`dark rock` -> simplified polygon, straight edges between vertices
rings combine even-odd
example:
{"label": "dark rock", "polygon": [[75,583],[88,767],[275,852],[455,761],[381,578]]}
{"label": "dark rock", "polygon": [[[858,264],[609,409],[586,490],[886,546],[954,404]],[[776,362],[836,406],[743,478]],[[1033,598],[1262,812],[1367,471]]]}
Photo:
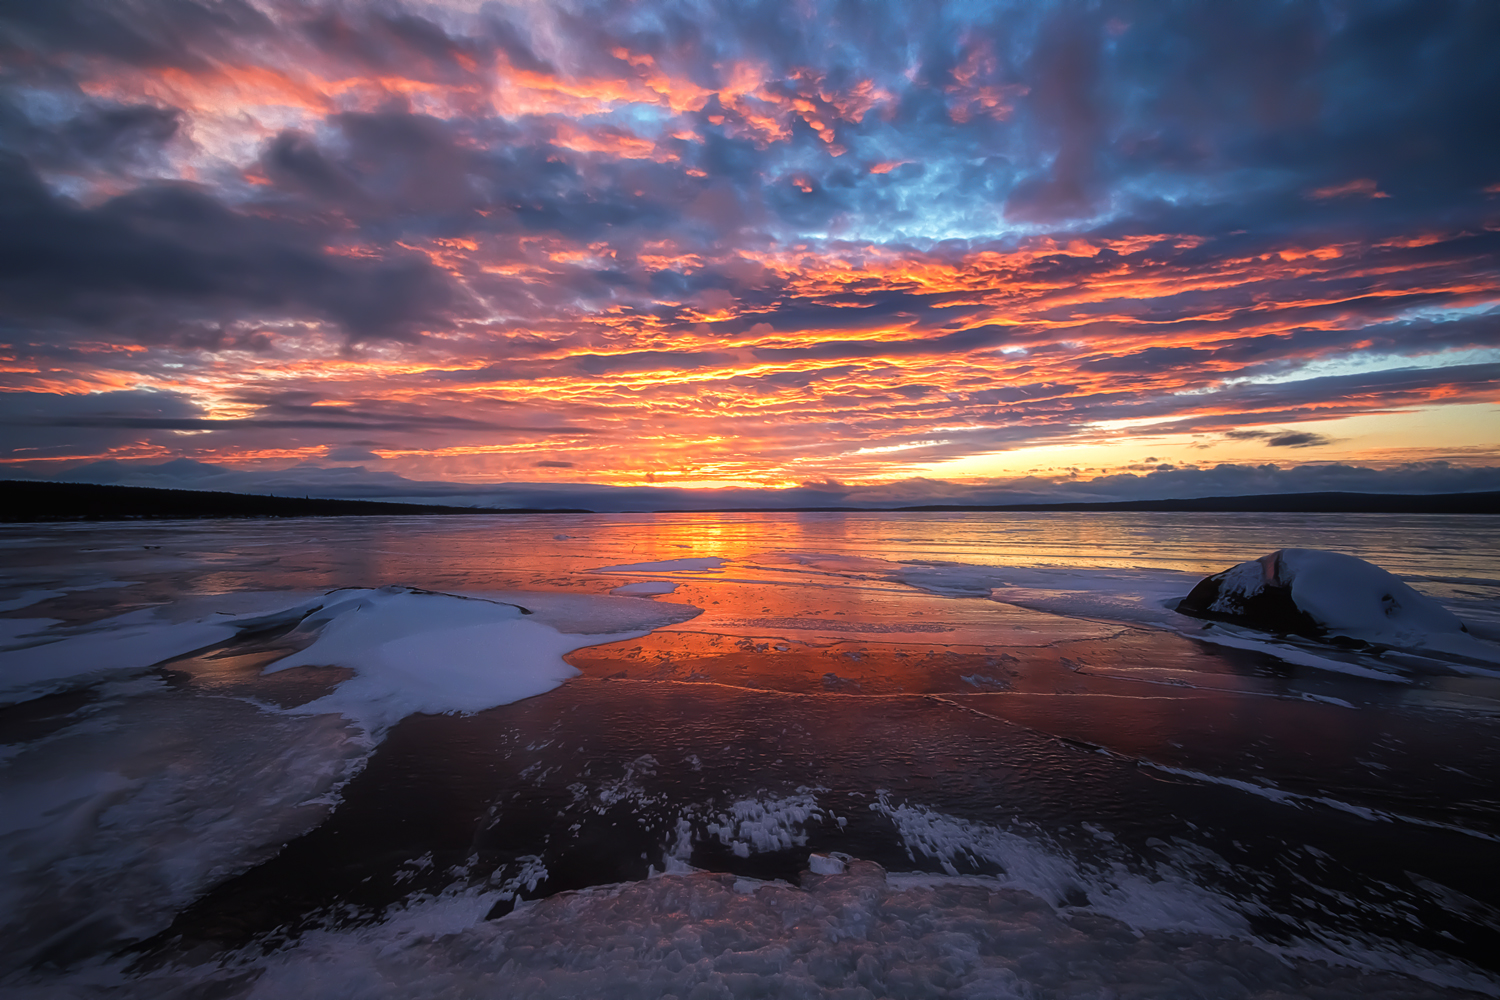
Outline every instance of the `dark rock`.
{"label": "dark rock", "polygon": [[1372,644],[1390,647],[1424,647],[1434,635],[1468,631],[1453,613],[1380,567],[1348,554],[1313,549],[1282,549],[1203,579],[1176,607],[1177,612],[1194,617],[1228,622],[1266,632],[1302,636],[1352,648],[1364,648]]}
{"label": "dark rock", "polygon": [[[1296,604],[1292,596],[1290,582],[1281,582],[1287,575],[1281,565],[1282,549],[1202,579],[1175,608],[1179,613],[1197,618],[1224,621],[1274,633],[1299,635],[1312,638],[1323,638],[1328,630]],[[1247,594],[1242,582],[1249,576],[1252,565],[1262,574],[1261,589]]]}

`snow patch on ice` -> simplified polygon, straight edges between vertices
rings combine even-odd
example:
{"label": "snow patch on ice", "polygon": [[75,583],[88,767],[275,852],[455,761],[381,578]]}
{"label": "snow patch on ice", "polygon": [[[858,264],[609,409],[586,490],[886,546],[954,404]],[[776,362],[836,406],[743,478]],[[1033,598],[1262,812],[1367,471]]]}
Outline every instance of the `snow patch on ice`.
{"label": "snow patch on ice", "polygon": [[[1235,900],[1198,883],[1191,870],[1195,865],[1228,866],[1226,860],[1194,844],[1156,842],[1168,859],[1147,875],[1115,862],[1105,867],[1079,863],[1033,839],[977,821],[950,816],[920,805],[895,804],[884,791],[870,808],[887,816],[896,825],[914,861],[919,853],[937,860],[950,878],[1022,890],[1046,900],[1064,913],[1093,912],[1119,921],[1139,935],[1159,932],[1186,933],[1246,941],[1281,956],[1415,976],[1426,981],[1500,995],[1497,985],[1482,973],[1438,955],[1418,955],[1405,945],[1381,940],[1362,941],[1309,927],[1310,936],[1280,946],[1261,939],[1252,929],[1250,918],[1271,913],[1255,899]],[[1397,818],[1326,799],[1299,795],[1151,764],[1159,769],[1203,780],[1215,781],[1292,804],[1300,800],[1361,813],[1368,819]],[[985,860],[1003,869],[1004,874],[995,877],[958,875],[954,862],[961,859],[970,864]],[[938,876],[918,875],[900,879],[934,879]]]}
{"label": "snow patch on ice", "polygon": [[718,569],[725,565],[728,560],[718,557],[699,557],[618,565],[597,568],[591,571],[597,573],[618,572],[697,572]]}
{"label": "snow patch on ice", "polygon": [[1198,578],[1190,574],[1166,570],[1105,569],[1072,567],[1004,567],[946,563],[900,563],[893,575],[897,581],[938,595],[963,597],[986,596],[1005,603],[1064,616],[1163,626],[1180,617],[1170,608],[1190,590]]}
{"label": "snow patch on ice", "polygon": [[645,581],[624,585],[611,590],[611,594],[623,596],[659,596],[673,593],[679,584],[664,581]]}
{"label": "snow patch on ice", "polygon": [[[1454,824],[1375,809],[1346,802],[1329,796],[1304,794],[1288,791],[1269,784],[1204,773],[1141,759],[1139,763],[1162,772],[1237,789],[1282,804],[1292,806],[1319,805],[1354,815],[1371,822],[1401,822],[1443,830],[1494,842],[1500,843],[1500,836]],[[1344,707],[1353,707],[1343,702]]]}
{"label": "snow patch on ice", "polygon": [[847,867],[845,859],[836,855],[813,853],[809,857],[808,868],[813,874],[826,875],[840,875],[845,873]]}
{"label": "snow patch on ice", "polygon": [[521,607],[492,601],[394,587],[377,590],[337,590],[308,610],[297,631],[316,634],[310,645],[269,665],[267,673],[300,666],[343,666],[356,672],[329,694],[288,711],[301,714],[337,712],[377,732],[414,713],[472,713],[548,692],[579,672],[560,658],[567,652],[603,641],[640,637],[646,630],[610,634],[609,638],[565,634],[528,618]]}
{"label": "snow patch on ice", "polygon": [[1318,654],[1285,642],[1274,642],[1261,638],[1247,637],[1244,631],[1234,630],[1233,635],[1223,624],[1192,633],[1194,638],[1217,645],[1266,653],[1288,663],[1375,680],[1399,684],[1411,684],[1412,680],[1401,675]]}
{"label": "snow patch on ice", "polygon": [[599,635],[655,629],[684,622],[701,614],[701,610],[691,605],[668,602],[644,601],[623,596],[545,592],[509,591],[458,591],[455,595],[518,605],[531,611],[530,620],[548,625],[561,632],[584,635]]}

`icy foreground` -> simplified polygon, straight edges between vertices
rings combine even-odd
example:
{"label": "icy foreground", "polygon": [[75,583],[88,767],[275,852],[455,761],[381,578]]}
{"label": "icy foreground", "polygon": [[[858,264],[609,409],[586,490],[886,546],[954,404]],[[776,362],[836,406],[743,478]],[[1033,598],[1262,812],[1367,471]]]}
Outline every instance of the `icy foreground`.
{"label": "icy foreground", "polygon": [[[1115,920],[1083,912],[1059,913],[1034,895],[1001,887],[990,879],[921,875],[889,876],[873,862],[855,860],[840,874],[802,873],[801,886],[707,873],[672,875],[566,893],[524,905],[500,920],[483,920],[494,893],[460,893],[415,901],[380,924],[353,931],[310,933],[294,949],[267,957],[243,953],[215,969],[167,969],[110,989],[114,997],[186,998],[207,995],[254,1000],[288,997],[349,998],[600,998],[648,1000],[665,997],[762,998],[976,998],[1097,997],[1166,1000],[1211,997],[1417,1000],[1472,995],[1395,976],[1288,960],[1246,943],[1191,934],[1137,933]],[[82,983],[48,997],[98,995]]]}
{"label": "icy foreground", "polygon": [[[1299,536],[1283,518],[1211,531],[1147,519],[1077,522],[980,517],[790,517],[696,520],[572,518],[57,529],[15,540],[0,629],[0,994],[9,997],[925,996],[1082,997],[1496,996],[1493,855],[1500,675],[1465,652],[1500,634],[1500,571],[1467,526],[1388,527],[1396,547],[1324,519]],[[1463,618],[1459,630],[1430,615],[1354,645],[1176,611],[1199,579],[1250,554],[1299,544],[1366,552]]]}
{"label": "icy foreground", "polygon": [[[145,609],[52,635],[30,618],[17,648],[0,652],[0,684],[11,699],[90,684],[93,695],[61,730],[0,757],[0,930],[7,944],[0,957],[0,975],[19,965],[68,961],[159,932],[176,912],[214,884],[274,855],[284,843],[324,821],[391,725],[413,713],[473,713],[550,691],[577,672],[561,655],[598,641],[639,636],[649,614],[611,622],[635,629],[602,636],[562,633],[515,604],[399,587],[341,590],[287,607],[285,595],[229,595],[217,603],[274,610],[267,614],[232,616],[220,610],[182,620],[201,608]],[[240,637],[270,634],[295,652],[271,663],[268,675],[298,667],[344,667],[353,673],[328,693],[285,710],[254,699],[194,696],[150,674],[123,680],[161,661]]]}

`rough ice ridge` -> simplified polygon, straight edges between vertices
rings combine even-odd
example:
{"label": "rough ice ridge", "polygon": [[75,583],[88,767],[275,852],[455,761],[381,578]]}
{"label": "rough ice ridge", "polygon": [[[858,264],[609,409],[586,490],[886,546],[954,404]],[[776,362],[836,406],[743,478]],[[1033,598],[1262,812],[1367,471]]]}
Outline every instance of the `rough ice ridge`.
{"label": "rough ice ridge", "polygon": [[[1327,1000],[1435,1000],[1455,993],[1401,976],[1291,960],[1241,941],[1197,935],[1138,934],[1119,921],[1078,913],[1060,914],[1035,896],[977,877],[886,876],[877,865],[855,860],[844,875],[813,876],[801,887],[696,872],[566,893],[523,905],[499,920],[483,920],[499,893],[470,890],[414,899],[374,926],[309,932],[295,947],[267,957],[250,948],[219,965],[166,969],[128,980],[113,968],[95,970],[66,995],[180,1000],[214,994],[228,1000],[315,997],[331,1000],[442,1000],[489,996],[534,1000],[601,996],[615,1000],[795,998],[824,997],[907,1000],[942,996],[980,1000],[1034,1000],[1041,997],[1150,997],[1156,1000],[1314,996]],[[1405,970],[1436,983],[1496,995],[1493,982],[1465,967],[1417,967]],[[54,982],[45,989],[14,991],[15,1000],[53,1000],[60,995]]]}

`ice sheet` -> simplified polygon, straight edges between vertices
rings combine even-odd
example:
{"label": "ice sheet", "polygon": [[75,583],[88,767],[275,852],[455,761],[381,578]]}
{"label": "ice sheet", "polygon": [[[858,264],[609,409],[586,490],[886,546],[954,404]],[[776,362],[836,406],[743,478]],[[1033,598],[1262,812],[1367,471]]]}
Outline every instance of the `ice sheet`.
{"label": "ice sheet", "polygon": [[[547,614],[528,614],[514,604],[395,587],[337,591],[289,605],[288,593],[209,596],[107,619],[41,645],[10,651],[12,672],[22,653],[84,668],[52,671],[53,681],[142,666],[252,630],[296,625],[288,640],[307,645],[271,664],[268,673],[299,666],[344,665],[355,672],[329,695],[282,712],[236,700],[168,690],[160,681],[97,688],[104,701],[87,704],[60,732],[13,748],[0,767],[0,792],[7,806],[0,818],[0,923],[12,947],[0,967],[99,952],[154,933],[208,886],[273,854],[283,843],[325,819],[344,781],[361,767],[387,727],[412,712],[473,712],[544,692],[576,673],[560,656],[583,645],[646,634],[641,626],[689,618],[697,609],[630,598],[560,595],[532,600]],[[585,627],[632,625],[632,631],[596,635],[564,634],[538,617]],[[30,619],[16,631],[35,631],[51,621]]]}
{"label": "ice sheet", "polygon": [[990,596],[999,601],[1060,615],[1164,626],[1183,618],[1170,609],[1198,582],[1193,575],[1167,570],[1128,570],[1073,567],[996,567],[959,564],[899,564],[892,576],[904,583],[930,592],[954,596]]}
{"label": "ice sheet", "polygon": [[167,659],[227,640],[237,634],[237,627],[208,619],[176,624],[154,609],[142,609],[82,627],[65,629],[54,625],[11,637],[0,653],[0,703],[20,701],[72,685],[81,679],[116,672],[142,669]]}
{"label": "ice sheet", "polygon": [[[655,629],[688,621],[699,615],[701,610],[688,604],[631,599],[627,588],[616,588],[611,595],[523,591],[460,591],[457,595],[520,605],[532,613],[530,619],[550,626],[561,632],[584,635],[599,635]],[[666,584],[674,589],[676,584]]]}
{"label": "ice sheet", "polygon": [[610,594],[625,596],[657,596],[671,594],[676,590],[678,584],[665,581],[643,581],[614,588]]}
{"label": "ice sheet", "polygon": [[[891,565],[890,577],[928,592],[958,597],[990,596],[993,600],[1067,617],[1108,620],[1172,630],[1199,640],[1265,652],[1291,663],[1379,680],[1403,682],[1402,676],[1372,658],[1368,666],[1355,663],[1356,654],[1321,655],[1307,648],[1317,643],[1279,640],[1266,633],[1216,623],[1206,630],[1203,621],[1172,610],[1200,579],[1192,575],[1168,570],[1125,570],[1072,567],[1009,567],[924,563]],[[1303,569],[1302,586],[1313,595],[1311,607],[1327,621],[1341,623],[1333,632],[1436,657],[1434,667],[1465,672],[1500,666],[1500,644],[1458,631],[1462,621],[1443,606],[1366,562],[1333,554],[1291,549],[1303,555],[1291,557]],[[1335,596],[1349,571],[1345,561],[1372,570],[1349,585],[1358,598]],[[1368,610],[1382,608],[1381,596],[1393,591],[1401,595],[1394,616],[1372,616]]]}
{"label": "ice sheet", "polygon": [[0,601],[0,612],[8,612],[27,607],[52,597],[61,596],[65,592],[60,590],[29,590],[14,598]]}
{"label": "ice sheet", "polygon": [[592,571],[597,573],[624,572],[664,573],[669,572],[697,572],[718,569],[725,565],[728,560],[718,557],[699,557],[599,567]]}
{"label": "ice sheet", "polygon": [[63,963],[162,931],[176,911],[220,879],[271,857],[286,841],[324,820],[341,785],[357,770],[371,747],[337,717],[291,718],[238,701],[171,691],[154,678],[152,684],[121,685],[118,697],[90,705],[71,726],[45,740],[23,745],[0,769],[0,933],[7,943],[0,951],[0,975],[40,960]]}
{"label": "ice sheet", "polygon": [[1395,684],[1410,684],[1412,680],[1399,674],[1317,654],[1287,643],[1267,641],[1264,637],[1220,626],[1192,632],[1194,638],[1212,644],[1267,653],[1289,663]]}

